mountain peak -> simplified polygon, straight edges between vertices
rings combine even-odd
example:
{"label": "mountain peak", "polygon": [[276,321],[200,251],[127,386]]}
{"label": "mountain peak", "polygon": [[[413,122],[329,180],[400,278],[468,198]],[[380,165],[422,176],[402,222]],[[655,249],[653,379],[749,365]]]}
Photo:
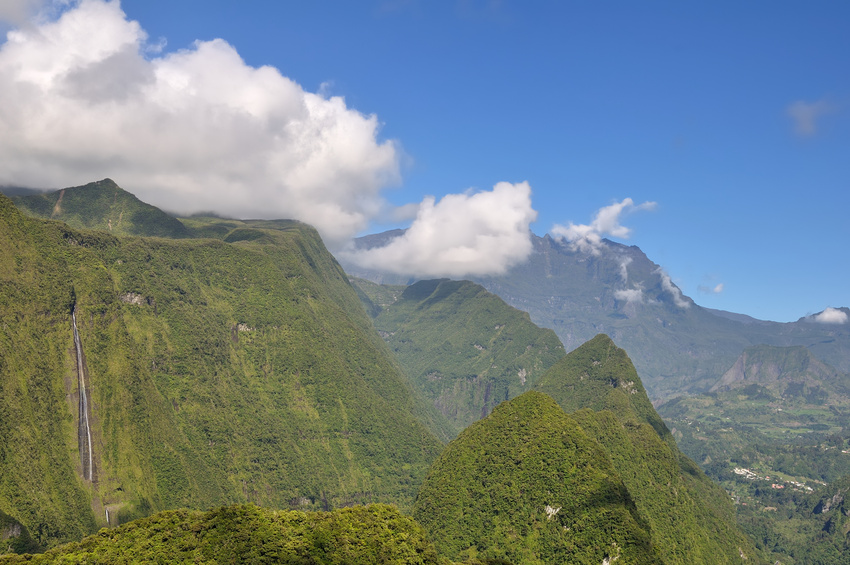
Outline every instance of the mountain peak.
{"label": "mountain peak", "polygon": [[568,414],[587,407],[593,411],[610,410],[622,421],[635,420],[649,424],[665,440],[671,433],[653,408],[635,368],[625,351],[617,346],[607,334],[599,334],[568,354],[545,373],[538,382],[535,388],[552,396]]}
{"label": "mountain peak", "polygon": [[561,410],[551,397],[536,391],[530,391],[500,405],[486,418],[475,423],[449,444],[431,468],[414,504],[414,518],[423,525],[439,551],[451,559],[507,559],[516,563],[605,563],[621,558],[626,563],[661,563],[644,519],[638,512],[625,486],[602,447],[586,434],[576,421]]}
{"label": "mountain peak", "polygon": [[17,196],[12,199],[18,207],[28,215],[46,219],[60,220],[75,228],[104,230],[117,235],[156,236],[160,237],[179,238],[187,237],[190,233],[180,221],[157,208],[141,201],[132,194],[121,188],[116,182],[108,177],[85,185],[70,187],[46,193],[26,196]]}

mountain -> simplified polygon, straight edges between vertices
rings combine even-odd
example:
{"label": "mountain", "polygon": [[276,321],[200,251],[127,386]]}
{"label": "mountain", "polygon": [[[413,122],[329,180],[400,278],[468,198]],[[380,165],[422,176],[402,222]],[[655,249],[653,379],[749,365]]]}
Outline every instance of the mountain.
{"label": "mountain", "polygon": [[[850,324],[819,324],[815,316],[805,317],[793,323],[774,323],[700,307],[678,289],[668,276],[637,247],[603,240],[594,254],[575,249],[568,243],[546,236],[542,238],[532,235],[533,251],[525,262],[498,276],[475,277],[471,278],[516,308],[527,311],[535,324],[555,330],[568,352],[600,333],[606,333],[621,347],[629,351],[652,400],[662,400],[682,394],[708,391],[747,347],[762,344],[778,346],[803,345],[821,360],[841,371],[850,372]],[[410,276],[391,275],[363,269],[345,261],[343,265],[349,275],[390,284],[410,284]],[[364,247],[381,245],[394,233],[363,237],[358,244]]]}
{"label": "mountain", "polygon": [[41,546],[50,546],[165,509],[249,502],[280,508],[330,508],[364,502],[392,502],[408,508],[429,466],[443,446],[432,430],[449,437],[443,417],[416,395],[364,311],[344,272],[325,248],[314,229],[298,222],[234,222],[214,219],[194,220],[222,239],[178,239],[118,237],[105,231],[79,230],[59,222],[24,217],[8,198],[0,195],[0,422],[0,511],[22,524]]}
{"label": "mountain", "polygon": [[352,283],[362,291],[374,314],[374,325],[394,353],[416,388],[426,398],[454,425],[455,435],[473,422],[485,416],[500,402],[511,399],[530,389],[538,377],[566,352],[553,331],[539,328],[531,322],[528,314],[511,307],[479,285],[468,281],[451,281],[447,279],[420,281],[408,287],[387,287],[356,278]]}
{"label": "mountain", "polygon": [[841,400],[850,400],[850,376],[841,373],[817,359],[808,349],[802,346],[780,347],[762,345],[746,349],[734,364],[711,389],[712,392],[735,389],[756,385],[769,390],[774,396],[785,399],[800,398],[811,404],[837,403]]}
{"label": "mountain", "polygon": [[850,460],[836,451],[835,447],[844,447],[846,431],[850,429],[850,376],[820,361],[805,346],[779,347],[763,345],[746,349],[707,393],[673,399],[658,406],[658,410],[675,430],[674,434],[688,455],[701,462],[716,480],[725,480],[734,466],[756,469],[765,476],[782,474],[799,482],[833,481],[850,472]]}
{"label": "mountain", "polygon": [[653,408],[634,367],[625,351],[617,347],[608,336],[600,334],[565,356],[541,377],[534,388],[553,397],[562,409],[575,419],[586,433],[605,449],[640,513],[647,520],[649,532],[666,564],[703,564],[740,563],[744,557],[752,564],[761,560],[752,543],[735,524],[734,512],[725,492],[715,484],[691,461],[680,452],[670,432]]}
{"label": "mountain", "polygon": [[[820,361],[805,347],[776,347],[763,345],[747,349],[707,393],[673,399],[658,407],[683,451],[701,464],[708,474],[735,498],[739,524],[766,550],[773,553],[773,559],[785,563],[844,564],[850,551],[850,542],[823,533],[827,521],[812,511],[827,491],[833,496],[850,475],[850,446],[847,439],[850,428],[850,376]],[[827,540],[817,549],[815,540]]]}
{"label": "mountain", "polygon": [[189,232],[180,221],[157,208],[139,200],[133,195],[119,187],[115,182],[109,178],[77,187],[72,187],[45,193],[17,196],[12,198],[16,206],[27,214],[34,217],[59,220],[75,228],[104,230],[117,235],[133,235],[177,238],[189,236]]}
{"label": "mountain", "polygon": [[560,563],[583,564],[611,563],[618,560],[624,563],[661,563],[645,523],[605,451],[546,394],[530,391],[510,401],[500,404],[488,417],[473,424],[449,444],[431,468],[414,504],[414,517],[425,529],[439,552],[453,559],[476,558],[501,559],[524,564]]}
{"label": "mountain", "polygon": [[0,563],[87,563],[91,564],[138,563],[276,563],[329,565],[383,563],[435,564],[448,565],[447,561],[438,557],[432,545],[426,540],[421,527],[393,507],[384,505],[340,509],[328,512],[272,511],[251,505],[235,505],[207,511],[176,510],[159,513],[51,550],[41,555],[0,557]]}

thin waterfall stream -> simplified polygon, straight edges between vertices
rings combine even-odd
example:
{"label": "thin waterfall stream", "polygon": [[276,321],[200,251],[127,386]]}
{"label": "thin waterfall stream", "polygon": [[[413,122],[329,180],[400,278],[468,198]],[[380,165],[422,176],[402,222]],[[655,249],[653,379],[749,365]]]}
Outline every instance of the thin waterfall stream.
{"label": "thin waterfall stream", "polygon": [[76,352],[79,396],[79,411],[78,442],[81,459],[82,473],[84,479],[90,482],[93,480],[93,462],[91,433],[89,421],[89,410],[85,378],[86,371],[81,344],[76,321],[76,306],[74,306],[72,313],[73,333]]}

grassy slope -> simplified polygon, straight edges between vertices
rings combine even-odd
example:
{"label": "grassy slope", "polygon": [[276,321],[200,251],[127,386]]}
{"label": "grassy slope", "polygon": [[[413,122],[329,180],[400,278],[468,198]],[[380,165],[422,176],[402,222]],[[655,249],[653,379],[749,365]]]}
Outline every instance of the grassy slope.
{"label": "grassy slope", "polygon": [[472,282],[442,279],[418,282],[408,287],[386,287],[363,281],[355,281],[378,311],[373,322],[419,391],[437,407],[453,424],[455,435],[471,423],[485,416],[498,404],[529,390],[538,377],[565,354],[563,347],[553,331],[539,328],[533,324],[527,314],[509,306],[497,297]]}
{"label": "grassy slope", "polygon": [[577,423],[563,412],[550,397],[533,390],[497,407],[490,416],[472,425],[450,443],[432,467],[414,505],[414,516],[425,528],[440,552],[451,558],[499,558],[526,564],[548,563],[597,564],[617,556],[625,563],[660,563],[645,524],[603,449],[583,432]]}
{"label": "grassy slope", "polygon": [[188,237],[188,231],[180,221],[157,208],[142,202],[133,195],[123,190],[110,178],[77,187],[72,187],[42,194],[12,197],[17,207],[32,216],[62,221],[73,227],[80,229],[95,229],[107,231],[115,235],[137,235],[167,237]]}
{"label": "grassy slope", "polygon": [[[408,505],[441,444],[421,421],[439,427],[425,404],[417,400],[378,336],[343,273],[311,228],[295,223],[266,224],[279,229],[252,227],[261,237],[234,241],[119,238],[104,233],[77,231],[59,223],[24,218],[4,196],[0,199],[0,418],[17,425],[0,427],[0,509],[23,523],[41,544],[78,538],[104,524],[107,509],[112,523],[179,506],[202,508],[224,503],[249,501],[276,506],[330,507],[354,502],[385,501]],[[92,485],[80,478],[76,438],[77,384],[69,311],[76,301],[79,328],[90,374],[96,480]]]}
{"label": "grassy slope", "polygon": [[666,563],[698,564],[738,563],[742,552],[753,562],[761,561],[751,541],[736,528],[732,508],[725,492],[706,477],[695,464],[682,455],[670,433],[650,403],[637,374],[626,353],[604,335],[599,335],[569,354],[547,372],[537,384],[536,388],[553,396],[562,408],[576,419],[590,436],[596,439],[607,451],[641,513],[650,524],[652,535]]}

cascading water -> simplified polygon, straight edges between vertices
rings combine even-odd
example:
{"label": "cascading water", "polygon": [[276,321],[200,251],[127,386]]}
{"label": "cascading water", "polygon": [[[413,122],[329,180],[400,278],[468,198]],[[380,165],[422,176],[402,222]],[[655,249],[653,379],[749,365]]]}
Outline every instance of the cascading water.
{"label": "cascading water", "polygon": [[80,338],[78,332],[75,313],[77,307],[73,307],[72,313],[73,333],[76,352],[79,394],[79,414],[78,441],[81,458],[82,474],[84,479],[90,482],[93,480],[93,462],[91,432],[89,422],[89,410],[85,378],[85,366]]}

